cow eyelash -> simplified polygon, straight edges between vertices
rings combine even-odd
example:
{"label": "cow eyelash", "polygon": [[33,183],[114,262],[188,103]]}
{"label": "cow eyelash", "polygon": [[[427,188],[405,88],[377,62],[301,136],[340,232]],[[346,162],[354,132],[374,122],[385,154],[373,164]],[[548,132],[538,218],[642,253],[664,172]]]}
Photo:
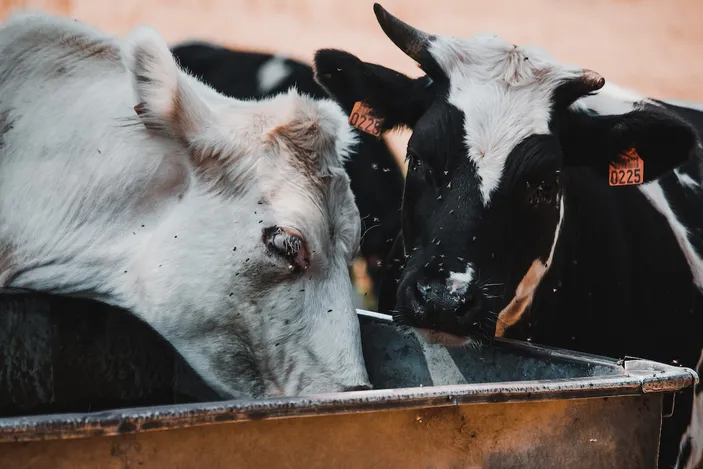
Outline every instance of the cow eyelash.
{"label": "cow eyelash", "polygon": [[286,233],[282,228],[274,226],[265,230],[264,237],[266,241],[266,245],[269,252],[288,262],[288,270],[292,272],[298,272],[306,268],[309,262],[306,258],[301,266],[301,261],[298,257],[301,250],[306,250],[305,242],[301,237]]}

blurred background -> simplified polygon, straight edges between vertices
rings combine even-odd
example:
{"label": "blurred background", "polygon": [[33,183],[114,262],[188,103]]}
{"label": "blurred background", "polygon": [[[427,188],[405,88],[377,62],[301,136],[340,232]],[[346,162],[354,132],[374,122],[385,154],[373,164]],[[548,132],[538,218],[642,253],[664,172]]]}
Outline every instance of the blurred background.
{"label": "blurred background", "polygon": [[[694,0],[381,0],[381,4],[392,13],[410,24],[426,31],[445,35],[468,36],[481,32],[495,33],[514,43],[540,45],[561,61],[573,63],[599,72],[609,80],[653,97],[703,101],[703,14],[703,1]],[[170,42],[196,39],[212,41],[234,48],[284,54],[309,63],[316,48],[332,47],[347,49],[364,60],[378,62],[413,76],[419,75],[417,67],[390,42],[377,25],[372,9],[372,0],[0,0],[2,20],[15,8],[37,9],[77,18],[111,33],[123,35],[138,24],[147,24],[156,28]],[[408,135],[396,133],[388,139],[401,164]]]}
{"label": "blurred background", "polygon": [[[555,58],[597,71],[610,81],[636,90],[650,97],[703,101],[703,27],[703,0],[381,0],[381,4],[393,14],[414,26],[432,33],[466,37],[483,32],[494,33],[513,43],[538,45],[548,49]],[[0,14],[3,20],[14,8],[42,10],[80,19],[109,33],[123,35],[136,26],[146,24],[155,28],[171,43],[194,39],[211,41],[231,48],[283,54],[310,64],[315,49],[332,47],[346,49],[366,61],[377,62],[416,77],[420,70],[387,39],[376,22],[372,9],[372,0],[0,0]],[[402,168],[408,133],[396,133],[386,137]],[[367,293],[371,287],[365,279],[363,264],[356,267],[357,289]]]}

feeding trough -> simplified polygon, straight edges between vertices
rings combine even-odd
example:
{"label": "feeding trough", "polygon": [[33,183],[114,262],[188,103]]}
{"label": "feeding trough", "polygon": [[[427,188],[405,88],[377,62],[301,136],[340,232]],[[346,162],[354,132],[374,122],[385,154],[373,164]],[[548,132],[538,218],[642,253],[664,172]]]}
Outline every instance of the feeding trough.
{"label": "feeding trough", "polygon": [[285,467],[290,468],[428,468],[543,469],[656,468],[664,396],[694,384],[699,379],[693,370],[638,359],[618,360],[504,340],[480,349],[447,349],[441,346],[420,344],[414,336],[398,332],[384,315],[359,311],[365,359],[374,390],[291,398],[223,401],[211,391],[155,332],[131,316],[95,302],[16,292],[0,296],[0,455],[0,468],[177,468]]}

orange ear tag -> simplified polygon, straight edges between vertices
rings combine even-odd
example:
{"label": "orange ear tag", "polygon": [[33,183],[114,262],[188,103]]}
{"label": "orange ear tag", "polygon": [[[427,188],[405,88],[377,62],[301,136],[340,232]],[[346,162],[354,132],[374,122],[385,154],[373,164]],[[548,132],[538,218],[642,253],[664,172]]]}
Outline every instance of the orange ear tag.
{"label": "orange ear tag", "polygon": [[638,154],[635,148],[632,148],[619,155],[619,161],[609,162],[609,186],[615,186],[638,185],[644,183],[644,162]]}
{"label": "orange ear tag", "polygon": [[348,120],[349,124],[362,131],[380,138],[382,131],[382,126],[384,119],[375,116],[372,109],[362,102],[358,100],[355,104]]}

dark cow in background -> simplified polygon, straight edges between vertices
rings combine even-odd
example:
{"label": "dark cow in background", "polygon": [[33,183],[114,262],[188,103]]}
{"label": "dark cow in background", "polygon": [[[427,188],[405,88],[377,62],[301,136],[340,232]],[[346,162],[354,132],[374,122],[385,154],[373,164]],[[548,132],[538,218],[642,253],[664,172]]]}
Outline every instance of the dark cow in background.
{"label": "dark cow in background", "polygon": [[[223,94],[240,99],[261,99],[283,93],[295,86],[299,91],[318,99],[329,97],[315,81],[312,66],[284,57],[261,53],[231,50],[217,45],[200,42],[189,42],[173,46],[171,50],[180,65]],[[361,132],[360,141],[354,156],[347,160],[345,167],[350,177],[352,190],[362,218],[362,233],[361,254],[366,261],[368,274],[374,285],[374,290],[378,294],[379,274],[379,263],[387,257],[393,240],[400,229],[400,209],[403,186],[403,175],[391,151],[383,140],[371,135]]]}
{"label": "dark cow in background", "polygon": [[[627,96],[613,87],[603,88],[605,80],[595,72],[557,62],[540,49],[511,45],[492,35],[465,39],[429,35],[413,28],[374,5],[375,13],[385,33],[402,51],[419,63],[426,75],[414,79],[338,50],[319,50],[315,56],[316,79],[347,109],[362,100],[383,123],[383,131],[402,126],[412,129],[407,154],[409,165],[403,200],[402,237],[395,243],[397,264],[390,264],[382,289],[380,309],[392,311],[397,321],[430,340],[459,345],[484,342],[498,335],[615,357],[636,356],[696,368],[703,345],[703,153],[695,124],[702,116],[695,110]],[[697,388],[693,422],[691,393],[677,397],[674,416],[663,423],[660,468],[695,468],[703,443],[701,396]]]}

